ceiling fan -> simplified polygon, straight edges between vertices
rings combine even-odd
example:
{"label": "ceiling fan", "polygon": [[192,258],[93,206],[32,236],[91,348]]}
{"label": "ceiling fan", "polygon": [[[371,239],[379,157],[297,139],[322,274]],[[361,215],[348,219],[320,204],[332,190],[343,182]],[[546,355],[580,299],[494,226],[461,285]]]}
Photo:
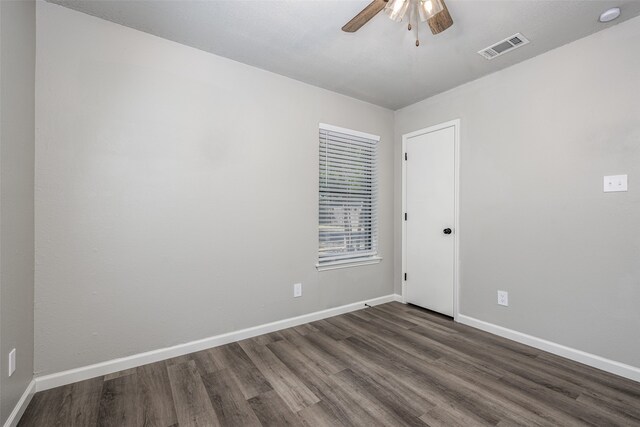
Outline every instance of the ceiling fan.
{"label": "ceiling fan", "polygon": [[[443,32],[453,24],[453,20],[443,0],[374,0],[345,25],[341,29],[346,32],[355,32],[370,20],[382,10],[384,9],[390,19],[400,23],[408,13],[408,31],[412,30],[412,22],[418,23],[420,21],[427,22],[433,35]],[[416,46],[419,46],[419,42],[416,24]]]}

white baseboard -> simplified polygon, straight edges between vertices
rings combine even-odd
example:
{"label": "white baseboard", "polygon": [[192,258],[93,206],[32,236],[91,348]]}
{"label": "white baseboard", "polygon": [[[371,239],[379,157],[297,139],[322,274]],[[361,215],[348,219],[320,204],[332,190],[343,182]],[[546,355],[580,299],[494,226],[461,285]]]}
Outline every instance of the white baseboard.
{"label": "white baseboard", "polygon": [[5,423],[3,427],[15,427],[24,413],[33,396],[35,392],[36,386],[36,382],[34,378],[29,384],[14,408]]}
{"label": "white baseboard", "polygon": [[52,374],[36,377],[36,392],[104,375],[187,354],[276,331],[330,317],[365,308],[365,304],[376,305],[398,300],[399,296],[394,294],[332,308],[236,331],[178,345],[129,356]]}
{"label": "white baseboard", "polygon": [[529,346],[546,351],[550,353],[570,359],[601,370],[605,371],[636,381],[640,381],[640,368],[629,365],[602,357],[526,334],[464,315],[459,315],[457,319],[458,322]]}

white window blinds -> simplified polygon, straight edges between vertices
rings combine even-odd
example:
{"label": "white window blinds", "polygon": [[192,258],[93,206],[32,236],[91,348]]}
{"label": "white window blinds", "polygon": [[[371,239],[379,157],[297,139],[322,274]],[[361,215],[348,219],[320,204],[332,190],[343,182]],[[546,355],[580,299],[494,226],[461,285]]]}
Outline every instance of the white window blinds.
{"label": "white window blinds", "polygon": [[377,167],[377,149],[379,137],[363,133],[321,124],[319,131],[319,257],[318,266],[353,262],[377,256],[378,227],[377,200],[378,190]]}

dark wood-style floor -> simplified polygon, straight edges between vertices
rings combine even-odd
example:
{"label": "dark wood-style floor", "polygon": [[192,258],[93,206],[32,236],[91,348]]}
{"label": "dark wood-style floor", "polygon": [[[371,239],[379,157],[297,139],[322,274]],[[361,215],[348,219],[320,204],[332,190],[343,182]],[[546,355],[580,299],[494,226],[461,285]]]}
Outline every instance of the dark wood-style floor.
{"label": "dark wood-style floor", "polygon": [[24,426],[260,426],[310,425],[315,426],[395,426],[558,425],[562,426],[585,425],[640,425],[640,384],[516,343],[455,323],[448,319],[421,309],[396,303],[389,303],[243,341],[38,393],[34,396],[19,425]]}

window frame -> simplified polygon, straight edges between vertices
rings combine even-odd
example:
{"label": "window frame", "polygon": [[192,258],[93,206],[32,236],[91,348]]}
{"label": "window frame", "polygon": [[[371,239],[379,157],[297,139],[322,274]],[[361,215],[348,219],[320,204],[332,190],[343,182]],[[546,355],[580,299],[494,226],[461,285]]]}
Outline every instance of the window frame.
{"label": "window frame", "polygon": [[[318,235],[317,260],[316,267],[318,271],[332,270],[380,263],[382,259],[379,253],[379,223],[378,219],[379,211],[379,187],[377,181],[379,174],[379,162],[377,157],[379,150],[380,136],[327,124],[323,123],[319,123],[318,132],[319,138],[318,142],[319,154],[321,153],[321,147],[322,141],[320,135],[323,131],[340,133],[346,135],[371,140],[375,145],[375,159],[376,163],[372,168],[372,172],[376,174],[371,178],[376,181],[374,190],[371,199],[376,218],[374,222],[372,219],[371,240],[375,247],[375,252],[371,254],[344,259],[332,260],[321,262],[320,258],[321,240],[320,226],[321,204],[321,193],[322,189],[320,179],[320,174],[318,174],[318,210],[316,219],[318,226]],[[323,160],[320,155],[318,162],[319,172],[323,166]]]}

